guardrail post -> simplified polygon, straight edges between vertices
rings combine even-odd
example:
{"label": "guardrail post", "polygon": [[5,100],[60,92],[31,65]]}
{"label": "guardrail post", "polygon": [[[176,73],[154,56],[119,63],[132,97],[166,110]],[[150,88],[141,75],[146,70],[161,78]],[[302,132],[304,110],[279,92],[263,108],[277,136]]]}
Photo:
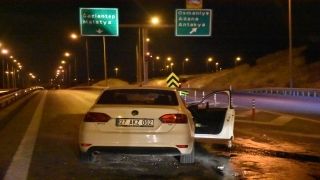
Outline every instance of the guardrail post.
{"label": "guardrail post", "polygon": [[205,96],[205,92],[203,90],[202,95],[202,100]]}
{"label": "guardrail post", "polygon": [[255,116],[255,99],[252,99],[252,120],[254,120]]}
{"label": "guardrail post", "polygon": [[197,100],[196,95],[197,93],[195,89],[194,94],[194,100],[196,101]]}
{"label": "guardrail post", "polygon": [[214,106],[216,106],[216,94],[214,94]]}

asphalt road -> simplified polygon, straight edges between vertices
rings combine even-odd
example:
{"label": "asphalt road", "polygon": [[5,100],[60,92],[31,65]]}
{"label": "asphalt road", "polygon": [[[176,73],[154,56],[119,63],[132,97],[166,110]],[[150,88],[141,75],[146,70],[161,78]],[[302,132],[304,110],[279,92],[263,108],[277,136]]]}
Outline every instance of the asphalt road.
{"label": "asphalt road", "polygon": [[257,108],[253,119],[251,108],[240,102],[234,97],[234,104],[236,111],[235,136],[232,149],[227,148],[226,142],[196,139],[196,155],[194,164],[181,164],[173,157],[144,156],[102,155],[97,157],[97,162],[93,164],[82,164],[78,159],[78,128],[85,112],[93,103],[100,91],[60,90],[42,90],[30,95],[23,103],[16,103],[1,111],[0,114],[11,112],[10,107],[17,110],[6,116],[0,116],[0,140],[3,145],[0,149],[0,179],[320,179],[319,169],[320,165],[320,134],[318,130],[320,125],[316,119],[309,116],[304,118],[304,114],[287,114],[277,111],[276,113]]}

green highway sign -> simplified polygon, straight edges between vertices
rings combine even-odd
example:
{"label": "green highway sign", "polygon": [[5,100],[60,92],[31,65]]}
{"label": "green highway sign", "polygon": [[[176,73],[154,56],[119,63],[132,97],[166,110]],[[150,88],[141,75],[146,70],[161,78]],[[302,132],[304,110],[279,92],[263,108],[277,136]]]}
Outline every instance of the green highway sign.
{"label": "green highway sign", "polygon": [[212,10],[210,9],[176,9],[175,16],[176,17],[175,22],[175,36],[211,36],[211,30],[212,14]]}
{"label": "green highway sign", "polygon": [[118,13],[118,9],[116,8],[80,8],[80,27],[81,35],[84,36],[119,36],[119,28]]}

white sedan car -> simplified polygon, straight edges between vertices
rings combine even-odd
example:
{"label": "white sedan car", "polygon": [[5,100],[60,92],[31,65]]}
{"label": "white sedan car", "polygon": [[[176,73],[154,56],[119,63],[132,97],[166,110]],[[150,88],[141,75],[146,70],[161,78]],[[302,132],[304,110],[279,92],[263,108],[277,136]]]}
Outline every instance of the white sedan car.
{"label": "white sedan car", "polygon": [[[209,138],[233,140],[234,111],[230,104],[230,91],[216,92],[217,93],[226,93],[221,99],[227,103],[221,103],[211,102],[202,97],[200,102],[193,98],[194,103],[188,107],[184,104],[188,97],[181,98],[178,90],[173,88],[128,86],[126,87],[114,87],[104,90],[93,105],[86,114],[80,128],[79,136],[80,154],[81,161],[85,163],[91,163],[95,161],[95,155],[102,153],[113,154],[156,155],[179,156],[181,163],[194,163],[194,138]],[[218,108],[217,104],[224,105]]]}

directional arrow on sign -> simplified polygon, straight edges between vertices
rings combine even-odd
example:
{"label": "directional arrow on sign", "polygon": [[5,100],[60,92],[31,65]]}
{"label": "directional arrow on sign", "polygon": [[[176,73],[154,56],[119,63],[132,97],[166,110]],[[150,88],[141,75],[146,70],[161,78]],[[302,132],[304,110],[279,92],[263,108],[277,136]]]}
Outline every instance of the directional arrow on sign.
{"label": "directional arrow on sign", "polygon": [[179,77],[177,76],[172,72],[167,78],[167,87],[175,88],[179,87]]}
{"label": "directional arrow on sign", "polygon": [[192,28],[192,31],[189,33],[191,34],[197,31],[197,28]]}
{"label": "directional arrow on sign", "polygon": [[100,29],[99,29],[95,32],[98,32],[100,34],[104,31]]}

